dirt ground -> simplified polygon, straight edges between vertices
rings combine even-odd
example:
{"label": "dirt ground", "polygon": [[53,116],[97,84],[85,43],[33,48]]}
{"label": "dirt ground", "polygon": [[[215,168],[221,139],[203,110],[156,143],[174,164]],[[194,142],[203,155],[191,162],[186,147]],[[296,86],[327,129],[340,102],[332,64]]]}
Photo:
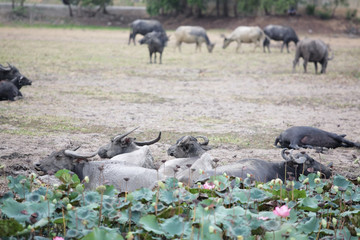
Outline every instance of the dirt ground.
{"label": "dirt ground", "polygon": [[[293,74],[292,69],[295,47],[291,44],[290,53],[280,53],[280,43],[272,42],[272,53],[266,54],[258,48],[254,51],[252,45],[242,45],[240,53],[235,53],[235,43],[223,50],[220,34],[230,34],[229,28],[219,24],[208,31],[209,37],[217,45],[211,55],[203,45],[202,52],[195,52],[195,45],[183,45],[181,53],[174,49],[173,20],[166,20],[171,40],[164,52],[163,64],[148,64],[148,49],[144,46],[127,45],[129,30],[26,28],[4,26],[0,28],[0,63],[10,62],[18,67],[23,74],[33,80],[33,85],[22,88],[23,99],[14,102],[0,101],[0,149],[1,175],[28,174],[35,170],[31,165],[54,151],[73,146],[81,146],[82,151],[93,151],[108,142],[110,138],[137,126],[141,126],[133,135],[140,141],[155,138],[158,132],[162,131],[162,140],[150,147],[155,160],[171,159],[166,153],[167,148],[183,135],[204,135],[210,139],[211,155],[221,160],[221,165],[245,158],[259,158],[271,161],[281,161],[280,149],[273,147],[274,139],[288,127],[300,125],[312,126],[340,134],[347,134],[347,139],[360,143],[360,40],[345,34],[341,21],[329,21],[321,27],[319,22],[296,29],[301,39],[307,37],[320,38],[331,45],[335,57],[328,65],[327,74],[315,76],[313,64],[308,64],[308,74],[303,74],[302,61]],[[355,160],[360,158],[360,149],[340,148],[326,151],[320,154],[312,150],[306,150],[311,156],[324,164],[333,162],[335,171],[350,178],[359,176],[360,164]],[[1,180],[0,191],[4,191],[6,185]],[[256,20],[266,24],[267,19]],[[281,24],[281,18],[273,21]]]}

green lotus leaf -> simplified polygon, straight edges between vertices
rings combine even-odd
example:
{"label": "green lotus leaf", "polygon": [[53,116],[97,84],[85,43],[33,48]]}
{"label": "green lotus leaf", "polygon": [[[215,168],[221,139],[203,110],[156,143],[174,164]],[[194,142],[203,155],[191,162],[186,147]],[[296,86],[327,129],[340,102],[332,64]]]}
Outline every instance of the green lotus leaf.
{"label": "green lotus leaf", "polygon": [[22,175],[20,175],[15,177],[9,176],[7,178],[9,182],[8,183],[9,190],[10,188],[14,193],[18,194],[20,198],[24,198],[30,191],[30,182],[28,178]]}
{"label": "green lotus leaf", "polygon": [[334,178],[334,182],[333,180],[334,185],[342,188],[345,189],[350,185],[350,181],[349,181],[344,177],[340,175],[336,175]]}
{"label": "green lotus leaf", "polygon": [[136,191],[132,192],[133,198],[134,196],[134,201],[144,200],[149,201],[151,201],[153,199],[153,195],[155,194],[154,192],[147,188],[142,188]]}
{"label": "green lotus leaf", "polygon": [[167,219],[161,224],[160,225],[162,229],[166,232],[166,237],[169,238],[174,238],[174,236],[178,236],[178,237],[185,233],[183,232],[191,229],[190,222],[184,222],[183,219],[176,215],[171,218]]}
{"label": "green lotus leaf", "polygon": [[84,240],[97,240],[104,239],[119,240],[123,240],[123,237],[115,231],[117,230],[115,229],[96,228],[94,228],[93,231],[88,234],[81,239]]}
{"label": "green lotus leaf", "polygon": [[175,195],[173,190],[162,190],[161,192],[160,190],[159,200],[167,204],[171,204],[171,203],[179,201],[178,200],[178,199]]}
{"label": "green lotus leaf", "polygon": [[162,231],[160,226],[155,215],[147,215],[142,217],[141,216],[139,223],[146,231],[150,231],[156,233],[154,234],[159,234],[161,235],[165,233]]}
{"label": "green lotus leaf", "polygon": [[271,220],[264,222],[264,224],[262,225],[266,231],[272,231],[270,232],[274,231],[279,230],[281,225],[279,221],[275,220]]}
{"label": "green lotus leaf", "polygon": [[319,202],[314,198],[307,197],[305,198],[300,201],[301,205],[301,208],[305,210],[312,211],[317,211],[319,209],[318,204]]}
{"label": "green lotus leaf", "polygon": [[260,189],[256,188],[252,188],[250,191],[250,199],[254,201],[261,202],[267,199],[269,199],[269,197],[267,193],[267,192],[264,191]]}
{"label": "green lotus leaf", "polygon": [[309,220],[305,221],[305,222],[298,225],[298,230],[303,232],[306,233],[311,233],[317,231],[319,229],[319,225],[320,221],[316,216],[312,216]]}

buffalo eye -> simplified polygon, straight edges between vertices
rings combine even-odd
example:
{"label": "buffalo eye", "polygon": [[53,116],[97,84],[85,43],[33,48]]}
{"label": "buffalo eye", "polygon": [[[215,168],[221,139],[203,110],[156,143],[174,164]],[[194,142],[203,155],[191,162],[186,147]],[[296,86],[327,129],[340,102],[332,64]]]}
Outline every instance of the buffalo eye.
{"label": "buffalo eye", "polygon": [[60,154],[56,154],[58,155],[55,155],[56,160],[60,160],[61,159],[61,155]]}

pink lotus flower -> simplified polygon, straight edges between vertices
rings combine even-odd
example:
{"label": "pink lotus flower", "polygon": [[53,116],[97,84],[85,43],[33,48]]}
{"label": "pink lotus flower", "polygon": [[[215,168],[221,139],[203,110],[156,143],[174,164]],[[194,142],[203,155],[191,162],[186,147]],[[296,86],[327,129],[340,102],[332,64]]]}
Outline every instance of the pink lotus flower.
{"label": "pink lotus flower", "polygon": [[210,190],[216,187],[215,186],[215,185],[211,183],[206,182],[203,186],[204,189],[210,189]]}
{"label": "pink lotus flower", "polygon": [[53,240],[64,240],[64,238],[60,237],[56,236],[58,237],[54,237]]}
{"label": "pink lotus flower", "polygon": [[283,217],[288,217],[290,213],[290,210],[292,210],[285,205],[281,206],[280,208],[278,207],[275,208],[275,210],[273,210],[273,213],[278,216]]}

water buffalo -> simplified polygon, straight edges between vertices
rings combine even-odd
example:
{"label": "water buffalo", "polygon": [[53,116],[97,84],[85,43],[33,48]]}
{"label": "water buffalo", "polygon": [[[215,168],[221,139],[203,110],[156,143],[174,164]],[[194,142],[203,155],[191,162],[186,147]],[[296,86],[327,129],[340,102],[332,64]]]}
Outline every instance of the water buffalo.
{"label": "water buffalo", "polygon": [[[228,175],[236,177],[246,178],[247,174],[251,174],[255,180],[263,182],[267,182],[273,179],[278,178],[282,179],[283,181],[290,176],[297,178],[302,174],[306,175],[312,172],[321,172],[323,177],[328,178],[331,176],[331,168],[328,167],[318,162],[312,158],[304,152],[301,152],[297,154],[288,153],[287,149],[283,149],[281,153],[282,156],[285,161],[283,162],[269,162],[264,160],[256,159],[244,159],[232,164],[221,166],[216,168],[216,174],[221,174],[225,173]],[[215,174],[215,169],[213,170],[207,170],[205,176],[203,176],[201,180]],[[288,176],[285,176],[286,173]]]}
{"label": "water buffalo", "polygon": [[195,43],[196,45],[196,51],[198,48],[201,52],[201,45],[204,41],[205,42],[209,53],[211,53],[215,45],[215,44],[211,43],[204,28],[197,26],[181,26],[176,29],[175,33],[176,43],[176,47],[178,47],[180,52],[181,52],[181,46],[182,42],[187,43]]}
{"label": "water buffalo", "polygon": [[286,148],[299,149],[300,147],[307,148],[322,147],[326,148],[349,147],[355,147],[360,148],[360,144],[349,141],[344,138],[347,135],[340,135],[322,130],[317,128],[305,126],[295,126],[286,130],[279,135],[276,139],[274,145],[282,148]]}
{"label": "water buffalo", "polygon": [[[177,140],[176,144],[170,146],[168,150],[167,151],[168,155],[177,158],[182,158],[199,157],[205,152],[211,148],[208,145],[209,141],[207,137],[201,136],[196,137],[188,136],[184,136]],[[200,143],[197,138],[201,138],[205,141],[202,143]]]}
{"label": "water buffalo", "polygon": [[8,67],[6,67],[0,64],[0,80],[11,80],[17,77],[22,77],[22,81],[27,82],[32,82],[23,75],[20,72],[15,66],[11,65],[8,62]]}
{"label": "water buffalo", "polygon": [[293,72],[295,72],[295,67],[298,63],[300,57],[304,59],[303,68],[304,66],[304,73],[308,72],[307,71],[307,63],[310,62],[314,62],[315,68],[315,73],[317,73],[317,65],[318,61],[320,63],[322,67],[321,69],[321,73],[325,73],[327,67],[328,61],[332,59],[332,56],[330,59],[329,54],[329,46],[324,43],[323,41],[316,39],[310,39],[306,38],[297,43],[295,58],[293,62]]}
{"label": "water buffalo", "polygon": [[80,180],[83,180],[85,176],[88,176],[90,180],[88,184],[85,185],[87,189],[94,189],[98,186],[104,184],[114,185],[118,189],[124,191],[132,191],[142,187],[146,187],[150,188],[155,185],[156,181],[158,178],[157,171],[148,167],[144,160],[150,154],[147,145],[139,150],[119,155],[109,160],[103,161],[88,161],[88,158],[96,156],[97,152],[84,154],[73,150],[62,150],[54,152],[47,157],[34,164],[35,169],[38,170],[41,175],[54,173],[61,169],[67,169],[79,176]]}
{"label": "water buffalo", "polygon": [[0,101],[3,100],[9,100],[14,101],[16,97],[22,97],[22,93],[20,91],[21,87],[27,85],[31,85],[32,82],[28,79],[27,78],[20,75],[18,76],[14,77],[15,78],[10,81],[6,80],[0,81]]}
{"label": "water buffalo", "polygon": [[147,20],[139,19],[134,21],[130,24],[131,30],[128,43],[129,45],[132,39],[135,46],[135,38],[137,34],[145,35],[153,31],[158,32],[164,32],[164,30],[160,22],[156,20]]}
{"label": "water buffalo", "polygon": [[158,52],[160,56],[159,57],[160,60],[159,63],[162,64],[162,55],[165,45],[166,47],[167,42],[169,39],[165,32],[149,32],[151,33],[147,33],[139,42],[141,44],[147,44],[148,46],[149,51],[150,63],[152,63],[152,54],[154,54],[154,63],[156,63],[156,53]]}
{"label": "water buffalo", "polygon": [[139,149],[139,147],[153,144],[159,141],[161,137],[161,132],[159,132],[159,134],[157,138],[150,141],[141,142],[137,141],[135,141],[135,138],[131,138],[127,137],[128,135],[137,129],[138,128],[136,128],[126,133],[118,135],[113,138],[112,138],[110,143],[105,145],[105,146],[100,147],[98,151],[98,155],[102,158],[111,158],[115,156],[120,154],[132,152]]}
{"label": "water buffalo", "polygon": [[265,33],[258,27],[239,26],[227,37],[223,35],[221,36],[224,38],[223,45],[223,49],[225,49],[231,42],[236,41],[237,45],[236,51],[237,53],[241,45],[241,43],[253,43],[255,44],[254,51],[258,45],[259,47],[261,42],[263,42],[266,37]]}
{"label": "water buffalo", "polygon": [[[288,54],[289,53],[289,49],[288,45],[292,40],[296,45],[299,40],[297,35],[293,29],[294,28],[284,26],[276,25],[267,25],[263,30],[266,35],[271,39],[277,41],[283,41],[282,47],[281,48],[281,52],[283,52],[283,49],[286,44],[287,50]],[[269,52],[270,52],[270,42],[268,38],[266,38],[263,43],[263,49],[265,53],[265,48],[266,46]]]}

